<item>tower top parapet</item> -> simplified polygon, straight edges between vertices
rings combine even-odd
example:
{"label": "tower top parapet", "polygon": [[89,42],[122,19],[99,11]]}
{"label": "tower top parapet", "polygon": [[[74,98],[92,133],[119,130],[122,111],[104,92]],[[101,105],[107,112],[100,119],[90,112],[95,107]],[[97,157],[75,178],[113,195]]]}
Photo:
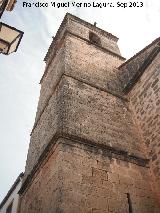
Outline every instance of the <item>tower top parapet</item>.
{"label": "tower top parapet", "polygon": [[93,43],[96,45],[100,46],[105,49],[120,57],[122,57],[120,53],[119,49],[117,45],[118,38],[110,33],[99,28],[93,24],[87,22],[67,12],[52,42],[44,59],[45,62],[50,58],[52,54],[51,53],[55,47],[58,41],[59,41],[67,34],[65,33],[69,33],[85,40]]}

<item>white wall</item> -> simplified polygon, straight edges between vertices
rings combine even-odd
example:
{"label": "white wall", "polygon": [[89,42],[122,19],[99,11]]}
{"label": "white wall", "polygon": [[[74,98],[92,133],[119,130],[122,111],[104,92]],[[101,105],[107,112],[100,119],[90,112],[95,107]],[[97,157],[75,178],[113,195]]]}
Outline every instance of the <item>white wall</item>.
{"label": "white wall", "polygon": [[18,204],[19,198],[18,192],[20,189],[22,183],[22,179],[17,185],[16,187],[7,200],[3,206],[0,210],[0,213],[6,213],[6,210],[8,206],[9,206],[12,201],[13,201],[12,212],[13,213],[17,213],[18,208]]}

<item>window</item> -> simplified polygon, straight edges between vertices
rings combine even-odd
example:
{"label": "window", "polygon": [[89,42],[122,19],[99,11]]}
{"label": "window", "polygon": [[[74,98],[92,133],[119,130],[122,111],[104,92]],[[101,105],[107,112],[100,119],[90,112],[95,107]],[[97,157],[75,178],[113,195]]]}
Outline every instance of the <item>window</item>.
{"label": "window", "polygon": [[101,46],[101,42],[100,37],[95,34],[96,33],[90,32],[89,33],[89,40],[94,44]]}
{"label": "window", "polygon": [[9,205],[6,210],[6,213],[12,213],[13,200]]}

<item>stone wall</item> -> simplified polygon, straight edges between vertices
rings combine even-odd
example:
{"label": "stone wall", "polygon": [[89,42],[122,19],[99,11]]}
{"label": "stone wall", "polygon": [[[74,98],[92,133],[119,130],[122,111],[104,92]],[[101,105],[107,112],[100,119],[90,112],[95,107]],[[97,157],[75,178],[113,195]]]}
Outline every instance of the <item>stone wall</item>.
{"label": "stone wall", "polygon": [[151,65],[147,68],[145,72],[139,80],[132,90],[128,95],[130,99],[135,118],[136,118],[144,140],[146,145],[146,149],[148,152],[149,159],[151,159],[151,166],[153,173],[153,174],[156,178],[156,182],[158,183],[157,189],[159,189],[160,187],[160,132],[160,54],[159,54]]}
{"label": "stone wall", "polygon": [[98,36],[99,36],[101,42],[100,42],[102,47],[108,50],[121,56],[121,54],[119,48],[117,44],[118,38],[117,38],[113,35],[109,33],[104,31],[97,27],[95,27],[91,24],[86,22],[74,17],[70,16],[68,16],[68,19],[67,30],[72,33],[76,35],[81,38],[88,40],[89,40],[89,33],[92,32]]}
{"label": "stone wall", "polygon": [[121,64],[122,64],[123,60],[118,57],[111,54],[101,49],[96,46],[86,42],[81,39],[74,36],[67,36],[66,40],[65,51],[65,70],[66,74],[70,75],[78,79],[78,80],[82,80],[89,84],[92,84],[93,86],[119,93],[120,93],[122,89],[121,88],[122,86],[120,81],[118,77],[119,70],[115,69]]}
{"label": "stone wall", "polygon": [[82,38],[82,39],[90,42],[89,34],[91,32],[97,35],[100,39],[100,46],[104,49],[105,49],[120,57],[124,60],[125,59],[121,56],[119,48],[117,44],[118,38],[110,33],[107,32],[83,20],[70,14],[66,14],[66,15],[63,20],[49,48],[45,58],[46,64],[48,65],[52,59],[59,45],[59,40],[60,42],[66,32],[70,32],[73,36],[73,34],[77,36],[78,37]]}
{"label": "stone wall", "polygon": [[127,101],[111,94],[103,91],[70,77],[63,75],[63,76],[52,96],[49,101],[49,102],[32,133],[26,165],[25,176],[29,174],[38,161],[39,158],[56,133],[57,134],[71,135],[91,141],[90,143],[100,144],[104,146],[111,147],[120,151],[127,153],[132,156],[140,157],[144,158],[144,154],[142,151],[142,146],[140,142],[139,132],[137,130],[132,117]]}
{"label": "stone wall", "polygon": [[31,184],[23,194],[21,206],[21,213],[51,213],[49,212],[56,213],[78,213],[82,212],[89,213],[127,213],[131,212],[142,213],[159,213],[159,211],[155,204],[156,202],[152,189],[152,185],[150,183],[150,176],[149,169],[120,159],[122,157],[116,155],[108,154],[107,150],[85,145],[66,139],[59,139],[47,155],[48,156],[37,171]]}
{"label": "stone wall", "polygon": [[[54,53],[50,59],[50,63],[47,62],[45,74],[41,82],[41,91],[37,111],[35,122],[31,135],[31,140],[27,160],[25,176],[29,174],[38,161],[39,158],[43,151],[51,140],[53,136],[59,132],[74,134],[80,137],[84,137],[96,143],[102,143],[111,146],[114,142],[114,147],[125,150],[131,154],[140,155],[140,147],[138,142],[139,138],[133,133],[136,132],[125,98],[121,97],[121,85],[117,75],[118,70],[115,67],[119,66],[123,61],[123,59],[117,56],[113,55],[82,39],[67,33],[64,37],[61,35],[57,41],[58,49],[56,49],[56,43],[53,49]],[[100,111],[86,121],[80,120],[81,116],[82,116],[79,107],[82,107],[85,114],[84,116],[89,116],[91,111]],[[117,112],[108,117],[110,111],[107,105],[110,102],[111,106],[110,107],[116,103]],[[71,93],[70,95],[71,88],[76,91],[76,95],[73,98]],[[75,123],[75,118],[71,121],[72,116],[79,116],[79,120]],[[76,79],[75,88],[72,88],[72,80],[69,79]],[[113,115],[114,125],[112,129],[112,123],[108,122],[107,119],[111,120]],[[82,31],[85,30],[89,35],[89,29],[88,29],[82,25]],[[71,23],[67,23],[64,29],[70,29]],[[97,105],[101,103],[100,109],[96,108],[94,101],[96,101]],[[107,126],[103,123],[105,117],[106,117],[106,122],[111,123]],[[69,78],[66,82],[62,80],[65,76]],[[118,48],[116,42],[111,40],[115,47]],[[105,131],[106,128],[110,129],[106,134]],[[106,111],[106,116],[101,114]],[[108,91],[110,95],[105,95]],[[113,134],[117,136],[113,139]],[[64,30],[62,30],[62,34],[64,34]],[[89,95],[85,96],[89,91]],[[83,106],[81,106],[82,102],[84,102]],[[92,121],[92,125],[88,124]],[[100,90],[97,95],[97,90]],[[79,92],[82,97],[79,97]],[[79,105],[76,106],[76,101]],[[88,104],[88,109],[85,110]],[[110,101],[105,100],[109,98]],[[131,142],[127,141],[133,141],[133,145]],[[69,102],[73,99],[72,103]],[[91,135],[95,132],[94,136]],[[76,129],[72,127],[76,126]],[[118,136],[120,139],[116,139]],[[97,98],[94,97],[95,94]],[[123,148],[121,147],[123,143]]]}
{"label": "stone wall", "polygon": [[[96,46],[88,43],[80,38],[75,37],[71,35],[67,34],[59,42],[59,46],[57,50],[56,47],[53,48],[53,52],[56,50],[55,54],[46,67],[45,75],[41,83],[41,89],[39,101],[36,114],[35,125],[38,121],[46,106],[61,77],[64,73],[68,75],[84,81],[93,85],[99,87],[103,89],[108,89],[116,93],[120,93],[122,87],[116,73],[120,71],[116,69],[123,61],[123,60],[117,56],[112,55],[107,52],[103,51]],[[118,47],[117,44],[114,46]],[[89,32],[87,31],[87,32],[89,36]]]}
{"label": "stone wall", "polygon": [[47,74],[44,78],[42,84],[41,82],[41,87],[40,96],[38,104],[36,116],[35,123],[35,125],[38,121],[50,99],[56,87],[60,80],[63,73],[64,73],[65,67],[65,57],[63,45],[62,46],[59,50],[56,55],[52,60],[47,70]]}

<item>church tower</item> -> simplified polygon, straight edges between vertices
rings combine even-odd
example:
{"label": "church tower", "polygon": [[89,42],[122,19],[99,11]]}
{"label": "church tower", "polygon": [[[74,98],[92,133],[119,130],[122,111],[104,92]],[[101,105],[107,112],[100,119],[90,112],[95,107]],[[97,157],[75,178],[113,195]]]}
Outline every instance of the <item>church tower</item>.
{"label": "church tower", "polygon": [[21,197],[21,213],[124,213],[158,213],[155,187],[152,182],[151,173],[149,167],[149,161],[144,148],[144,143],[139,130],[134,119],[128,96],[124,91],[124,82],[121,67],[125,60],[121,55],[117,44],[118,38],[111,34],[70,14],[66,15],[50,46],[47,54],[45,58],[46,64],[45,72],[41,80],[41,89],[35,122],[32,132],[25,170],[25,175],[23,185],[20,191]]}

